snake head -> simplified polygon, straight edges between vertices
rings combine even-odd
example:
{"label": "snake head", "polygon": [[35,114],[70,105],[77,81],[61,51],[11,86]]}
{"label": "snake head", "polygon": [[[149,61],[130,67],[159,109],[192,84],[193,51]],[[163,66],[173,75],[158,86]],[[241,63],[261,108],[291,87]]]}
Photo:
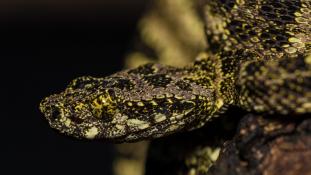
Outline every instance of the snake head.
{"label": "snake head", "polygon": [[211,81],[204,75],[198,74],[192,81],[189,77],[189,70],[169,67],[156,64],[146,64],[135,69],[123,71],[104,78],[83,77],[73,80],[63,92],[46,98],[41,102],[40,107],[52,128],[54,128],[62,133],[79,138],[94,139],[102,139],[117,142],[130,142],[144,139],[157,138],[181,131],[189,130],[203,126],[206,121],[223,105],[216,102],[215,89],[201,85]]}
{"label": "snake head", "polygon": [[91,139],[117,137],[121,135],[116,133],[112,134],[113,130],[109,126],[118,110],[116,105],[117,103],[114,92],[109,86],[109,82],[90,77],[81,77],[72,81],[64,92],[46,97],[40,104],[40,109],[49,123],[51,127],[67,135],[76,137],[77,138],[82,138]]}

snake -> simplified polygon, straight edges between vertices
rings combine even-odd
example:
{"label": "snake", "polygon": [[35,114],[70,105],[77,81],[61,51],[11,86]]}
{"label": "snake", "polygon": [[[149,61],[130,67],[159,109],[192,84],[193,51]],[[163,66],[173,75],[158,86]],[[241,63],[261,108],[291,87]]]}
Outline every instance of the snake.
{"label": "snake", "polygon": [[195,61],[183,67],[172,66],[156,63],[149,63],[130,69],[123,70],[106,77],[97,77],[85,76],[77,78],[71,81],[64,91],[47,97],[42,100],[39,107],[51,127],[66,135],[83,139],[100,139],[115,142],[132,142],[140,140],[159,138],[179,132],[185,132],[200,128],[213,119],[222,116],[230,106],[235,106],[246,111],[268,115],[275,114],[298,117],[311,112],[311,0],[202,0],[199,10],[203,17],[205,40],[209,45],[197,54]]}

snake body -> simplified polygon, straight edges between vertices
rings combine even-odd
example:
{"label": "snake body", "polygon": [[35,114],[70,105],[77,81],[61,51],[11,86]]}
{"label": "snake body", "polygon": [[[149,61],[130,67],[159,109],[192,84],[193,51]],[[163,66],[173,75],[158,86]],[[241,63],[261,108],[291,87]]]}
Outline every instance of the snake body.
{"label": "snake body", "polygon": [[79,138],[96,139],[105,139],[120,142],[128,142],[145,139],[162,137],[176,132],[192,130],[201,127],[213,118],[221,116],[228,106],[233,105],[254,112],[286,115],[291,114],[295,116],[311,112],[311,0],[279,0],[275,1],[265,0],[204,0],[200,9],[204,16],[206,40],[208,44],[208,48],[200,53],[192,64],[181,68],[153,63],[146,64],[133,69],[125,70],[103,78],[97,78],[85,76],[73,80],[63,92],[45,98],[40,105],[40,109],[44,114],[52,128],[56,129],[65,134]]}

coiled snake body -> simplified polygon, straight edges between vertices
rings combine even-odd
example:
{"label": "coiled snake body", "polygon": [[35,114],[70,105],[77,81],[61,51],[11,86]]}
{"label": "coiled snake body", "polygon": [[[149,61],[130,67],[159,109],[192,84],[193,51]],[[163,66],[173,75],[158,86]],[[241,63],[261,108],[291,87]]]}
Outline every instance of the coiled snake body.
{"label": "coiled snake body", "polygon": [[40,109],[44,114],[52,128],[56,129],[65,134],[79,138],[96,139],[104,139],[121,142],[127,142],[144,139],[161,137],[172,133],[199,128],[214,117],[221,117],[221,113],[225,111],[227,106],[234,105],[249,111],[272,114],[276,113],[284,115],[291,114],[295,116],[311,112],[311,2],[307,0],[279,0],[275,1],[265,0],[207,0],[202,3],[202,11],[204,15],[206,40],[209,46],[206,50],[198,55],[196,61],[188,66],[180,68],[158,64],[148,64],[132,69],[119,72],[105,78],[81,77],[73,80],[64,91],[46,98],[40,103]]}

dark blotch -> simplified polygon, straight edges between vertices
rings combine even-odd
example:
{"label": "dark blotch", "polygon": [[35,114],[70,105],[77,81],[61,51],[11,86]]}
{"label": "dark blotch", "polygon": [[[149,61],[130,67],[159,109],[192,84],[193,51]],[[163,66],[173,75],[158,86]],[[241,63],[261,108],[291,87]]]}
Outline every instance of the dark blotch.
{"label": "dark blotch", "polygon": [[191,91],[192,90],[190,84],[184,81],[181,80],[177,82],[176,85],[178,87],[182,90],[187,91]]}
{"label": "dark blotch", "polygon": [[129,79],[119,78],[115,78],[112,86],[111,87],[119,88],[120,89],[125,90],[129,90],[133,89],[134,85]]}
{"label": "dark blotch", "polygon": [[68,87],[71,87],[73,89],[83,89],[87,87],[88,88],[92,88],[96,87],[95,88],[99,86],[101,82],[97,79],[92,77],[80,77],[76,79],[71,82]]}
{"label": "dark blotch", "polygon": [[[277,40],[281,37],[285,37],[285,39],[283,38],[281,40],[282,43],[286,43],[288,37],[289,38],[290,37],[288,33],[286,33],[286,24],[291,23],[295,24],[295,17],[294,13],[300,9],[301,5],[301,4],[300,0],[278,0],[270,1],[266,0],[261,7],[259,11],[260,14],[268,23],[270,25],[266,30],[260,37],[263,42],[263,46],[265,49],[276,48],[280,46],[280,42],[276,42],[273,38],[277,37],[276,41]],[[281,49],[276,49],[279,50],[283,50]]]}
{"label": "dark blotch", "polygon": [[221,56],[221,61],[222,65],[221,68],[224,74],[230,73],[236,71],[238,68],[238,66],[242,60],[243,62],[249,58],[255,57],[249,53],[247,53],[242,50],[238,50],[235,52],[230,51],[222,52],[220,56]]}
{"label": "dark blotch", "polygon": [[154,75],[146,76],[143,78],[146,82],[148,82],[149,85],[156,87],[165,87],[173,80],[169,77],[168,77],[164,74],[158,74]]}
{"label": "dark blotch", "polygon": [[260,15],[261,15],[266,19],[269,21],[274,21],[279,19],[277,18],[281,18],[283,21],[288,22],[294,22],[294,12],[298,10],[301,6],[301,4],[300,0],[276,0],[272,1],[266,1],[262,6],[260,10]]}
{"label": "dark blotch", "polygon": [[246,69],[245,69],[249,76],[250,75],[254,75],[255,73],[260,71],[260,67],[263,66],[264,63],[262,62],[257,62],[259,63],[256,62],[252,62],[254,63],[249,63],[251,64],[247,65]]}
{"label": "dark blotch", "polygon": [[172,110],[176,112],[177,113],[183,114],[181,113],[183,113],[187,110],[189,110],[193,108],[194,106],[194,104],[190,102],[184,101],[179,101],[177,100],[172,106]]}
{"label": "dark blotch", "polygon": [[83,123],[83,120],[80,118],[76,116],[72,116],[68,118],[73,122],[77,124],[79,124]]}
{"label": "dark blotch", "polygon": [[113,117],[112,117],[108,114],[107,113],[103,112],[101,116],[101,121],[104,123],[108,123],[112,121],[113,119]]}
{"label": "dark blotch", "polygon": [[135,69],[130,70],[128,73],[131,74],[135,74],[148,75],[153,74],[155,70],[154,71],[153,65],[155,64],[150,63],[142,66],[140,66]]}
{"label": "dark blotch", "polygon": [[304,56],[300,54],[299,56],[294,59],[292,58],[287,57],[282,59],[279,64],[280,64],[280,67],[282,67],[286,69],[287,71],[292,72],[296,71],[297,70],[302,70],[300,71],[306,70],[304,71],[308,70],[308,66],[305,62],[305,60]]}
{"label": "dark blotch", "polygon": [[253,27],[250,25],[242,21],[234,20],[233,20],[228,24],[228,28],[231,34],[236,37],[236,39],[240,40],[241,41],[249,40],[250,36],[256,35],[256,32],[253,31]]}
{"label": "dark blotch", "polygon": [[235,0],[220,0],[222,6],[223,5],[227,11],[231,10],[233,7],[235,3]]}

